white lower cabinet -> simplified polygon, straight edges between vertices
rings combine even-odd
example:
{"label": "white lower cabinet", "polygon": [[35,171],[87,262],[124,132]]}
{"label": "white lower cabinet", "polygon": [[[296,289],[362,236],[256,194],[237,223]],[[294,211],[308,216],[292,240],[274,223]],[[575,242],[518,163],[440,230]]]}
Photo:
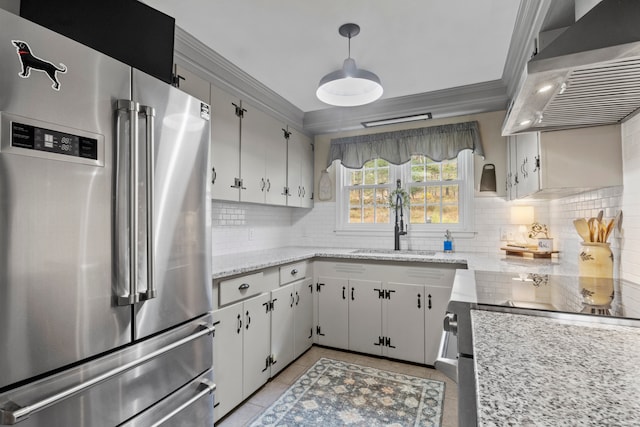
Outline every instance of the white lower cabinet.
{"label": "white lower cabinet", "polygon": [[313,281],[311,277],[281,287],[271,292],[272,309],[271,314],[271,351],[272,361],[270,374],[272,378],[294,360],[307,350],[313,343],[312,325],[313,319],[312,291]]}
{"label": "white lower cabinet", "polygon": [[[389,340],[387,345],[383,346],[383,354],[388,357],[403,360],[419,363],[425,363],[425,354],[424,350],[425,340],[424,318],[425,314],[425,299],[424,286],[420,285],[389,282],[386,287],[389,296],[384,300],[383,315],[382,337]],[[441,329],[442,325],[441,319],[438,325]]]}
{"label": "white lower cabinet", "polygon": [[295,282],[295,290],[294,321],[293,325],[294,335],[294,359],[296,359],[311,347],[313,343],[313,278],[309,278]]}
{"label": "white lower cabinet", "polygon": [[231,305],[213,312],[213,318],[216,329],[214,351],[214,373],[217,386],[215,418],[219,419],[268,381],[270,373],[268,361],[270,356],[270,317],[267,309],[270,301],[270,293],[265,293],[242,302]]}
{"label": "white lower cabinet", "polygon": [[450,294],[456,267],[463,268],[458,265],[434,266],[372,264],[320,261],[315,263],[317,298],[317,344],[371,354],[380,355],[396,359],[432,365],[435,361],[442,331],[442,324]]}
{"label": "white lower cabinet", "polygon": [[346,296],[348,289],[348,279],[344,278],[326,277],[318,277],[316,290],[318,300],[317,309],[318,326],[316,330],[317,338],[317,342],[321,345],[345,349],[349,348],[348,320],[348,301]]}
{"label": "white lower cabinet", "polygon": [[349,342],[348,349],[354,351],[373,354],[381,354],[382,346],[380,342],[382,323],[382,300],[379,296],[382,289],[382,282],[369,280],[359,280],[353,279],[348,281],[349,288],[348,293],[348,322]]}
{"label": "white lower cabinet", "polygon": [[294,334],[293,330],[294,324],[295,288],[294,283],[281,287],[271,292],[272,309],[271,316],[271,353],[272,359],[271,376],[275,375],[294,360]]}

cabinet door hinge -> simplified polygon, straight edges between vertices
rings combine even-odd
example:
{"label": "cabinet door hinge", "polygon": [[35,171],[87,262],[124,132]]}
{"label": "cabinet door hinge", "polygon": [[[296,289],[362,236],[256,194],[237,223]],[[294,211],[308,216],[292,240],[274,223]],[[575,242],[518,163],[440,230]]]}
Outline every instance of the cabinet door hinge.
{"label": "cabinet door hinge", "polygon": [[321,286],[325,286],[325,284],[321,283],[318,282],[316,285],[316,292],[320,292],[321,290]]}
{"label": "cabinet door hinge", "polygon": [[244,114],[247,110],[243,108],[242,109],[242,104],[238,105],[234,103],[231,104],[235,107],[235,115],[240,118],[242,119],[244,116]]}
{"label": "cabinet door hinge", "polygon": [[282,129],[284,136],[285,139],[289,140],[290,136],[291,136],[291,132],[286,129],[282,128]]}
{"label": "cabinet door hinge", "polygon": [[324,336],[326,335],[321,332],[321,328],[322,327],[318,326],[316,328],[316,334],[319,336]]}
{"label": "cabinet door hinge", "polygon": [[268,301],[262,304],[265,308],[265,312],[268,313],[274,310],[275,306],[274,302],[278,300],[277,299],[276,297],[275,299]]}
{"label": "cabinet door hinge", "polygon": [[390,300],[391,298],[391,293],[396,292],[395,290],[387,290],[389,289],[385,290],[384,298]]}
{"label": "cabinet door hinge", "polygon": [[378,342],[373,344],[373,345],[378,346],[384,346],[384,337],[380,336],[378,338]]}
{"label": "cabinet door hinge", "polygon": [[392,348],[396,348],[395,346],[391,345],[391,338],[389,337],[385,337],[385,344],[383,344],[387,347]]}
{"label": "cabinet door hinge", "polygon": [[377,292],[378,292],[378,298],[380,299],[384,299],[385,297],[385,293],[383,289],[374,288],[373,290]]}

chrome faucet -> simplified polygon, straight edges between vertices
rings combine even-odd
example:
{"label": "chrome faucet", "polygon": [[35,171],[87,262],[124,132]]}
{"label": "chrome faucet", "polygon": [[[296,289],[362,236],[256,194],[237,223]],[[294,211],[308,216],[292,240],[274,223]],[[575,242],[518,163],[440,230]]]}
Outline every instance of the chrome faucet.
{"label": "chrome faucet", "polygon": [[[394,250],[400,250],[400,236],[407,234],[403,219],[403,203],[402,196],[399,192],[397,195],[396,193],[395,208],[395,216],[394,239]],[[397,181],[397,189],[401,189],[401,181],[399,178]],[[398,211],[400,211],[400,215],[398,217]]]}

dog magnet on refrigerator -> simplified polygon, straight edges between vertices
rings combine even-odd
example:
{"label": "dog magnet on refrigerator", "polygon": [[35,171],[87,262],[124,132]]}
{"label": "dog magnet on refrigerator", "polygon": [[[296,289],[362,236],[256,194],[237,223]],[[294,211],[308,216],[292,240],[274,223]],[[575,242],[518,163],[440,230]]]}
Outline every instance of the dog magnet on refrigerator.
{"label": "dog magnet on refrigerator", "polygon": [[32,69],[46,74],[52,82],[52,88],[58,92],[60,89],[60,83],[57,77],[57,73],[66,73],[67,69],[64,64],[60,63],[60,67],[57,67],[52,63],[35,56],[32,52],[30,47],[26,42],[18,40],[12,40],[13,45],[16,47],[18,56],[22,66],[22,70],[18,75],[22,78],[28,78]]}

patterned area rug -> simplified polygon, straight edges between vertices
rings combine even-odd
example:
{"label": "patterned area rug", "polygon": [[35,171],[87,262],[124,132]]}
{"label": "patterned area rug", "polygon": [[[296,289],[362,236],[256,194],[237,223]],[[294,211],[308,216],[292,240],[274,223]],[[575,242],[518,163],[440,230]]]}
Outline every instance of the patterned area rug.
{"label": "patterned area rug", "polygon": [[252,423],[250,427],[267,426],[291,427],[296,426],[394,426],[440,426],[442,418],[442,405],[444,397],[445,383],[438,381],[389,372],[355,364],[322,358],[311,367],[272,405]]}

